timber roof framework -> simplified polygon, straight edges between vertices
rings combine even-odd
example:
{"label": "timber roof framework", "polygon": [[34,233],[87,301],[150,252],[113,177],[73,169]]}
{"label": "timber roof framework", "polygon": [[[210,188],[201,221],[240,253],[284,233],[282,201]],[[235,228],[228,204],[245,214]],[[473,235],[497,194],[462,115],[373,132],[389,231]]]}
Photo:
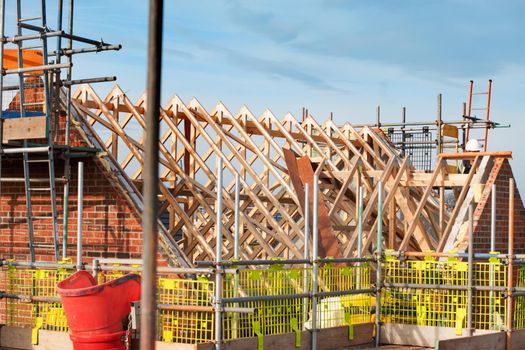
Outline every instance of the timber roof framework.
{"label": "timber roof framework", "polygon": [[[300,121],[289,113],[278,119],[269,109],[256,117],[245,105],[235,114],[220,102],[209,112],[194,98],[186,104],[175,94],[159,112],[161,126],[160,151],[160,182],[161,216],[167,218],[166,235],[187,262],[214,259],[216,214],[216,158],[222,158],[226,181],[221,193],[223,197],[223,255],[227,259],[233,256],[234,198],[235,176],[239,177],[241,184],[240,242],[242,259],[274,258],[278,257],[299,258],[303,256],[304,234],[304,186],[308,183],[312,189],[313,174],[317,174],[321,180],[319,205],[320,253],[327,256],[346,257],[357,255],[357,189],[363,185],[364,194],[362,254],[373,252],[378,222],[377,207],[379,180],[384,189],[382,221],[385,247],[398,250],[442,251],[451,247],[466,217],[465,202],[472,198],[476,184],[483,184],[494,162],[509,157],[510,153],[462,153],[461,158],[470,158],[472,165],[466,174],[451,173],[448,164],[455,155],[442,154],[431,173],[416,170],[399,152],[380,129],[365,126],[357,129],[349,123],[339,126],[329,119],[319,124],[310,114]],[[83,85],[73,96],[77,121],[88,126],[100,139],[98,147],[111,157],[118,169],[129,177],[133,186],[140,190],[143,159],[144,114],[145,94],[133,103],[117,85],[102,100],[90,85]],[[455,207],[447,208],[444,197],[445,189],[453,194]],[[311,195],[309,205],[313,204]]]}

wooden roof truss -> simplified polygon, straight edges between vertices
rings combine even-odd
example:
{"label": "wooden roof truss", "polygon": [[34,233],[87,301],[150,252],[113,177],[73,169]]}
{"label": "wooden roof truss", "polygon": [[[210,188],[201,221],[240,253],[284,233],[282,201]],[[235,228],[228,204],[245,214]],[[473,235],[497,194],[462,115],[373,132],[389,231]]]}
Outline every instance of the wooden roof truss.
{"label": "wooden roof truss", "polygon": [[[357,240],[356,209],[357,190],[362,184],[364,188],[363,222],[364,226],[363,253],[368,254],[374,249],[378,219],[383,221],[384,246],[390,249],[415,250],[440,250],[445,247],[458,217],[464,220],[462,205],[474,180],[482,181],[483,176],[474,176],[487,170],[490,156],[476,157],[469,174],[449,174],[446,160],[440,158],[432,174],[414,170],[407,157],[403,159],[381,131],[366,127],[356,130],[349,122],[339,127],[331,119],[319,124],[310,114],[300,121],[289,113],[279,120],[269,109],[257,117],[245,106],[233,114],[221,102],[208,112],[195,98],[185,104],[176,94],[159,110],[160,130],[160,185],[161,217],[165,218],[168,234],[178,238],[177,244],[190,260],[214,260],[215,235],[216,171],[217,157],[223,159],[224,187],[221,193],[224,205],[223,224],[223,257],[229,259],[233,256],[234,200],[235,175],[239,175],[241,183],[240,247],[242,259],[271,258],[277,257],[298,258],[303,256],[304,235],[303,200],[293,186],[285,157],[285,150],[292,150],[298,158],[305,157],[320,177],[320,196],[327,209],[330,231],[340,247],[340,256],[356,255]],[[80,122],[88,123],[104,140],[103,151],[109,153],[137,186],[141,187],[143,156],[145,95],[133,103],[117,85],[102,100],[89,85],[83,85],[73,96],[75,105],[81,116]],[[384,184],[383,218],[377,218],[378,181]],[[443,192],[455,188],[455,208],[446,208]]]}

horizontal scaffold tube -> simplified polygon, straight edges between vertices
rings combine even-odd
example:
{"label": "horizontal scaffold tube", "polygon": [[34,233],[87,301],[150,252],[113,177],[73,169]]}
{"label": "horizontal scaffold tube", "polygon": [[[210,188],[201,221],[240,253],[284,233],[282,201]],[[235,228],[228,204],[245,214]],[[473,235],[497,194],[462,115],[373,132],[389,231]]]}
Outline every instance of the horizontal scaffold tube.
{"label": "horizontal scaffold tube", "polygon": [[[288,265],[305,264],[309,264],[314,263],[312,259],[273,259],[269,260],[255,260],[223,261],[219,263],[219,266],[249,266],[272,265]],[[348,263],[367,262],[372,261],[372,258],[368,257],[369,258],[318,258],[316,261],[320,263]],[[209,267],[214,266],[218,263],[210,261],[196,261],[194,265],[201,266],[205,266]]]}
{"label": "horizontal scaffold tube", "polygon": [[351,295],[372,293],[376,289],[369,288],[367,289],[360,289],[341,291],[320,292],[316,293],[300,293],[292,294],[272,295],[254,296],[250,296],[231,298],[223,298],[222,301],[224,304],[239,303],[245,302],[268,301],[278,300],[293,299],[305,298],[314,297],[323,297],[336,296]]}
{"label": "horizontal scaffold tube", "polygon": [[[215,312],[216,308],[212,306],[206,306],[184,305],[162,304],[158,304],[156,309],[163,310],[173,311],[192,312]],[[231,312],[249,314],[257,314],[257,308],[243,307],[225,307],[220,311],[227,312]]]}

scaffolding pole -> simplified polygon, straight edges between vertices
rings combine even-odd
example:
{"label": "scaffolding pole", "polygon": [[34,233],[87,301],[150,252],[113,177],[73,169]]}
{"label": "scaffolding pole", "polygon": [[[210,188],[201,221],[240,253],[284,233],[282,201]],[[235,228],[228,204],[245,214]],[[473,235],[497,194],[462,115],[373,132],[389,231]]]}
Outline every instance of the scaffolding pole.
{"label": "scaffolding pole", "polygon": [[311,321],[312,319],[311,328],[311,349],[316,350],[318,341],[317,336],[318,326],[317,328],[318,290],[318,269],[319,271],[318,251],[319,244],[318,219],[319,179],[317,173],[313,178],[313,203],[312,232],[313,236],[312,257],[312,314]]}
{"label": "scaffolding pole", "polygon": [[161,80],[163,8],[163,0],[149,0],[149,9],[148,49],[147,96],[147,109],[145,118],[146,126],[144,164],[143,174],[144,184],[144,192],[143,199],[144,203],[143,218],[143,269],[141,295],[141,316],[140,349],[145,350],[155,349],[156,334],[156,306],[157,288],[156,284],[158,232],[158,221],[159,161],[159,120],[158,115],[160,108]]}
{"label": "scaffolding pole", "polygon": [[507,308],[507,350],[512,350],[513,314],[513,291],[512,293],[514,274],[513,270],[514,266],[513,264],[514,256],[514,201],[515,197],[514,190],[514,179],[510,177],[509,184],[509,215],[508,238],[508,254],[509,258],[508,271],[507,270],[508,275]]}
{"label": "scaffolding pole", "polygon": [[379,347],[380,343],[380,329],[381,323],[380,318],[381,314],[380,310],[381,300],[381,269],[382,247],[382,225],[383,203],[382,204],[383,196],[383,189],[382,182],[379,180],[378,185],[377,220],[376,253],[376,260],[377,264],[376,269],[376,306],[375,317],[376,315],[375,325],[376,329],[375,342],[376,347]]}

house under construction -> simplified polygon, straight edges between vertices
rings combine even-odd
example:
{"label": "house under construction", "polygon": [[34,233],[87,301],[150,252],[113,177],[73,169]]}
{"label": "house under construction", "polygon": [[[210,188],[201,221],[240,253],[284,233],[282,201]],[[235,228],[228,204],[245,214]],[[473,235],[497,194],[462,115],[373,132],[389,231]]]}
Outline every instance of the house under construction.
{"label": "house under construction", "polygon": [[[303,108],[302,115],[275,116],[269,109],[256,116],[246,106],[235,112],[222,103],[207,108],[194,99],[184,102],[175,94],[157,111],[160,125],[159,196],[158,349],[274,349],[338,349],[367,344],[392,344],[444,349],[521,349],[525,343],[525,236],[525,210],[513,176],[510,151],[494,151],[489,148],[489,131],[502,126],[490,119],[491,80],[486,91],[477,92],[471,81],[462,115],[448,121],[442,118],[440,96],[436,120],[411,122],[381,123],[380,110],[375,124],[335,123],[332,119],[318,120]],[[75,55],[117,49],[121,46],[77,36],[72,29],[49,29],[44,6],[39,17],[23,18],[21,0],[17,0],[17,31],[10,36],[4,32],[5,5],[2,9],[0,60],[3,64],[0,82],[0,256],[2,260],[0,347],[19,349],[71,349],[66,318],[54,285],[78,269],[91,271],[101,283],[141,269],[142,247],[143,182],[146,94],[132,101],[117,84],[104,97],[97,93],[96,83],[112,81],[114,76],[72,80],[72,59]],[[472,106],[479,94],[484,106]],[[52,50],[49,38],[60,38]]]}

